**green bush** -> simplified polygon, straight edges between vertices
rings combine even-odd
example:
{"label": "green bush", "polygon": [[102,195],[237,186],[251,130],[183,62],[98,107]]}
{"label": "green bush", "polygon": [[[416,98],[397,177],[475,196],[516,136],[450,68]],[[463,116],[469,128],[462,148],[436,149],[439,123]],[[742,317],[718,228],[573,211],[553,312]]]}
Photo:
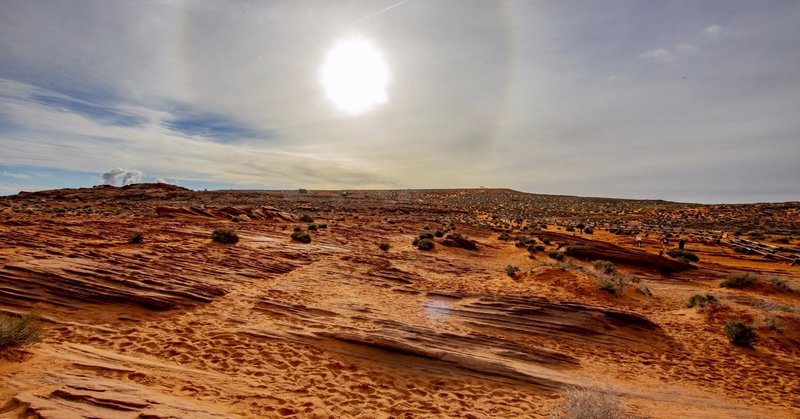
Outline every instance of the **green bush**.
{"label": "green bush", "polygon": [[691,296],[687,305],[688,308],[698,307],[700,308],[704,308],[708,305],[716,305],[720,303],[715,296],[711,294],[706,294],[704,295],[700,294],[696,294]]}
{"label": "green bush", "polygon": [[558,261],[562,261],[566,258],[565,257],[564,253],[555,250],[553,251],[548,252],[548,257]]}
{"label": "green bush", "polygon": [[14,347],[22,347],[34,344],[38,342],[43,338],[44,332],[41,322],[37,317],[29,314],[18,317],[0,314],[0,351]]}
{"label": "green bush", "polygon": [[617,289],[613,282],[609,280],[608,280],[601,282],[600,289],[612,295],[616,295],[617,293]]}
{"label": "green bush", "polygon": [[311,237],[305,232],[301,230],[297,231],[297,230],[291,234],[291,238],[293,241],[297,241],[302,243],[306,243],[306,244],[311,242]]}
{"label": "green bush", "polygon": [[611,275],[615,274],[617,271],[615,266],[612,262],[605,260],[597,260],[593,262],[593,267],[600,272]]}
{"label": "green bush", "polygon": [[390,245],[389,243],[383,242],[379,244],[379,249],[385,252],[389,250],[391,246]]}
{"label": "green bush", "polygon": [[241,218],[237,215],[235,215],[231,217],[231,221],[237,223],[241,221]]}
{"label": "green bush", "polygon": [[213,231],[212,236],[212,241],[223,244],[235,244],[239,241],[239,237],[233,230],[224,228],[218,228]]}
{"label": "green bush", "polygon": [[143,233],[139,232],[130,237],[128,243],[133,244],[139,244],[143,243]]}
{"label": "green bush", "polygon": [[512,238],[508,233],[504,232],[498,236],[498,240],[505,241],[511,240]]}
{"label": "green bush", "polygon": [[758,279],[757,276],[753,275],[749,273],[740,273],[736,274],[732,274],[730,275],[720,283],[720,287],[727,288],[745,288],[754,285]]}
{"label": "green bush", "polygon": [[546,250],[544,249],[546,248],[542,245],[534,245],[532,244],[527,247],[528,252],[532,254],[538,252]]}
{"label": "green bush", "polygon": [[757,340],[757,336],[753,327],[740,321],[730,321],[724,326],[724,331],[729,341],[735,345],[746,347],[752,347],[753,343]]}
{"label": "green bush", "polygon": [[435,237],[440,238],[444,236],[444,232],[440,230],[437,230],[434,234]]}
{"label": "green bush", "polygon": [[434,237],[434,233],[428,231],[424,231],[420,233],[419,233],[418,237],[420,240],[425,239],[433,239]]}
{"label": "green bush", "polygon": [[317,231],[318,229],[318,228],[317,224],[312,224],[314,223],[307,225],[307,230],[312,231]]}
{"label": "green bush", "polygon": [[667,251],[667,255],[673,258],[678,259],[683,259],[690,262],[697,262],[700,260],[697,255],[691,252],[677,248],[672,248]]}
{"label": "green bush", "polygon": [[774,278],[770,278],[770,283],[776,288],[782,290],[790,290],[790,288],[786,282],[785,280],[779,278],[773,277]]}
{"label": "green bush", "polygon": [[327,229],[327,224],[323,224],[325,223],[321,224],[318,224],[318,228],[321,230],[323,229]]}
{"label": "green bush", "polygon": [[505,271],[508,276],[514,278],[520,270],[517,266],[511,265],[510,264],[505,267]]}
{"label": "green bush", "polygon": [[315,218],[308,214],[302,214],[300,217],[300,221],[302,222],[309,223],[313,223]]}
{"label": "green bush", "polygon": [[435,244],[433,240],[429,238],[423,238],[418,241],[417,245],[418,249],[423,250],[432,250],[435,246]]}

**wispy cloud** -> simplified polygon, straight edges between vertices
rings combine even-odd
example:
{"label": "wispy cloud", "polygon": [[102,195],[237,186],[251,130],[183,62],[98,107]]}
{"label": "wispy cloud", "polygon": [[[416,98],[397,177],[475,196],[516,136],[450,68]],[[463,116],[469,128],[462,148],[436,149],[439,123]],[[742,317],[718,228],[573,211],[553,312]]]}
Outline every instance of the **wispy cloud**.
{"label": "wispy cloud", "polygon": [[[45,169],[86,172],[72,182],[94,182],[111,167],[135,168],[151,176],[188,184],[311,187],[441,187],[497,185],[538,192],[705,200],[714,188],[727,191],[717,199],[797,198],[800,123],[794,114],[800,95],[800,58],[797,54],[800,3],[774,2],[764,5],[738,0],[717,3],[689,2],[683,8],[657,1],[644,8],[634,2],[479,2],[469,7],[454,7],[450,2],[317,2],[299,5],[294,2],[123,2],[110,9],[92,1],[39,3],[34,1],[6,0],[0,5],[0,164],[9,171],[32,174]],[[339,111],[327,102],[318,75],[327,49],[356,32],[379,46],[394,76],[387,103],[357,118]],[[442,15],[459,24],[443,26]],[[740,184],[742,194],[724,188]],[[44,186],[60,184],[54,175]]]}
{"label": "wispy cloud", "polygon": [[8,177],[16,179],[29,179],[32,177],[29,175],[24,173],[10,172],[3,170],[4,171],[0,171],[0,177]]}

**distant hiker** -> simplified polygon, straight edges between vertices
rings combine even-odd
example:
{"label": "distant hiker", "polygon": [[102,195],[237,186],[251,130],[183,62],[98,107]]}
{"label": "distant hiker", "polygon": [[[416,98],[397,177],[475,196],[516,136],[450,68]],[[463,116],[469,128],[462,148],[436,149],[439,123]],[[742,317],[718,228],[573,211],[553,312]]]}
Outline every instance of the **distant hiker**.
{"label": "distant hiker", "polygon": [[636,243],[637,247],[642,247],[642,239],[641,235],[637,235],[636,238]]}
{"label": "distant hiker", "polygon": [[678,246],[680,250],[684,250],[685,244],[685,240],[682,238],[680,238],[678,245]]}

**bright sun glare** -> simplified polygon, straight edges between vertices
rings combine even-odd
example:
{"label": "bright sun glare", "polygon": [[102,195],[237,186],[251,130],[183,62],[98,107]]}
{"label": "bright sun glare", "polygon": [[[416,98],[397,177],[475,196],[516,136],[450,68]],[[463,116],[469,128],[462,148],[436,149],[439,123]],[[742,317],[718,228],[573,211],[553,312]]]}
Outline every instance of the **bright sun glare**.
{"label": "bright sun glare", "polygon": [[345,111],[355,114],[366,112],[375,106],[386,102],[388,98],[386,90],[389,80],[389,72],[382,55],[373,45],[363,38],[355,38],[339,41],[328,53],[322,68],[322,81],[327,96],[336,106]]}

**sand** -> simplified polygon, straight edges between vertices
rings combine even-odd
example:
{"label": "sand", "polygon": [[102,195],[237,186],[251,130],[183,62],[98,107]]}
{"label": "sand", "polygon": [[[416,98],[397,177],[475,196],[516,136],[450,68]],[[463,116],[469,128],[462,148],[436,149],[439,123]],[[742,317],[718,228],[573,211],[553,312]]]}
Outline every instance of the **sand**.
{"label": "sand", "polygon": [[[566,244],[555,241],[533,256],[512,241],[498,241],[498,231],[537,235],[495,207],[508,192],[491,190],[393,193],[376,196],[334,192],[288,193],[197,193],[160,186],[102,188],[13,197],[0,201],[0,312],[37,312],[46,323],[46,339],[33,346],[3,354],[0,367],[0,417],[370,417],[547,417],[554,412],[569,386],[609,387],[620,396],[626,411],[649,417],[795,417],[800,416],[800,293],[776,288],[766,278],[778,277],[800,290],[800,268],[786,261],[736,253],[729,245],[691,240],[686,246],[701,257],[691,269],[666,275],[638,264],[616,264],[619,271],[633,281],[622,296],[603,293],[589,262],[574,258],[559,266],[546,253]],[[419,231],[450,225],[477,243],[477,251],[437,245],[432,251],[420,251],[410,244]],[[760,339],[752,349],[730,345],[721,329],[732,318],[755,323]],[[301,214],[311,214],[327,228],[311,231],[311,244],[294,243],[289,237]],[[737,271],[755,272],[764,279],[753,289],[720,289],[719,280]],[[613,234],[599,226],[587,239],[637,251],[632,236]],[[685,307],[690,295],[711,292],[721,300],[721,306],[703,311]],[[625,211],[644,207],[646,215],[687,211],[681,206],[623,202]],[[571,217],[555,213],[538,217],[552,234],[564,234]],[[211,230],[232,227],[241,239],[235,246],[210,242]],[[612,212],[602,215],[614,225],[642,225],[647,217],[631,219]],[[662,247],[651,234],[642,250],[655,258]],[[144,244],[126,243],[135,232],[143,232]],[[782,229],[798,228],[791,220],[776,219]],[[504,270],[509,263],[521,269],[513,279]],[[592,209],[592,201],[563,211]],[[556,212],[559,200],[539,207]],[[446,204],[454,196],[470,205]],[[230,215],[245,215],[245,221],[231,222]],[[387,252],[377,249],[382,241],[391,245]],[[713,219],[713,208],[702,211]]]}

